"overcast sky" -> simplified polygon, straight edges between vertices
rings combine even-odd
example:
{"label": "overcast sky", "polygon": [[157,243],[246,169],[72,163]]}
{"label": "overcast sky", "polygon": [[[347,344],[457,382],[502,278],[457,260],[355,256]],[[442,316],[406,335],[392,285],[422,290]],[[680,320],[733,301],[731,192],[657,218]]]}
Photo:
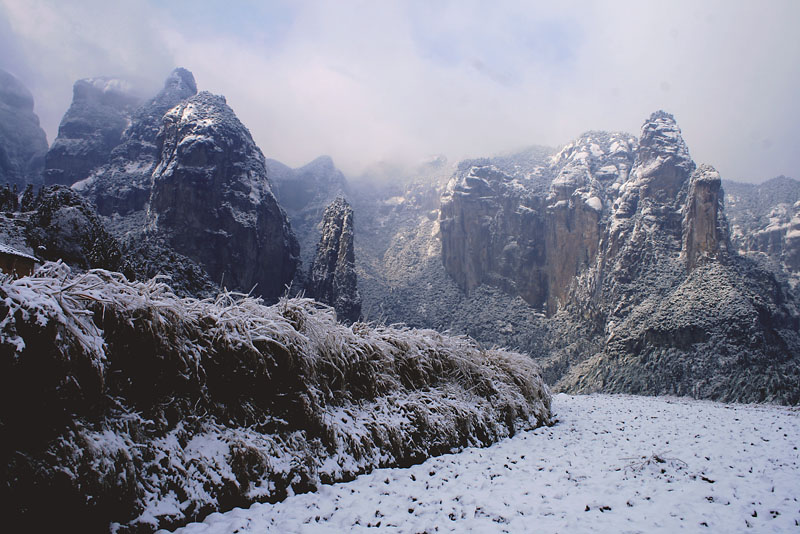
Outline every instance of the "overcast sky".
{"label": "overcast sky", "polygon": [[134,77],[154,92],[176,65],[193,71],[200,89],[224,95],[266,155],[296,167],[326,153],[351,177],[375,161],[416,160],[440,153],[452,160],[487,155],[533,144],[560,146],[587,130],[624,130],[638,135],[642,122],[658,108],[674,113],[696,162],[713,164],[725,178],[757,182],[783,173],[800,179],[800,150],[797,133],[800,116],[800,1],[547,1],[352,1],[150,0],[0,0],[0,67],[17,75],[33,91],[39,116],[51,143],[71,98],[72,83],[79,78],[103,75]]}

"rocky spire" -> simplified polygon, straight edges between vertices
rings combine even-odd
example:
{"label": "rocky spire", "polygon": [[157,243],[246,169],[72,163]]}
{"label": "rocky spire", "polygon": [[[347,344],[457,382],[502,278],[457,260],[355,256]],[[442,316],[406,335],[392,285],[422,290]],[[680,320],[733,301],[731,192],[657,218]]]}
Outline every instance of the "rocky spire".
{"label": "rocky spire", "polygon": [[335,308],[338,319],[350,322],[358,321],[361,311],[361,299],[357,287],[353,235],[353,210],[344,198],[338,197],[326,208],[322,222],[322,235],[317,249],[316,256],[311,266],[307,291],[314,298]]}
{"label": "rocky spire", "polygon": [[721,208],[720,177],[717,171],[710,165],[702,164],[691,176],[688,198],[684,209],[683,236],[683,247],[682,252],[686,262],[687,270],[692,271],[702,259],[720,259],[728,250],[727,224],[724,219],[724,214]]}
{"label": "rocky spire", "polygon": [[639,145],[638,158],[634,173],[642,198],[651,198],[658,201],[667,201],[674,200],[694,170],[695,165],[690,156],[688,148],[681,135],[681,131],[672,115],[663,111],[657,111],[643,124]]}

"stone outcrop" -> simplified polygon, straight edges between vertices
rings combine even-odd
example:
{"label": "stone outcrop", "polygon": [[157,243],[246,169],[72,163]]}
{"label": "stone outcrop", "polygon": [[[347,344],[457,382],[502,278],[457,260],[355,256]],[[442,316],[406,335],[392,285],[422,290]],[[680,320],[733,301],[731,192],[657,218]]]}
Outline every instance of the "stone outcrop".
{"label": "stone outcrop", "polygon": [[131,116],[131,124],[122,133],[120,143],[111,151],[109,163],[94,170],[88,178],[72,186],[92,200],[100,214],[108,216],[115,214],[126,215],[136,211],[145,209],[150,196],[151,176],[160,155],[156,140],[165,113],[186,99],[198,93],[193,74],[184,68],[177,68],[168,77],[162,90],[155,96],[136,109]]}
{"label": "stone outcrop", "polygon": [[56,184],[69,186],[88,177],[94,169],[108,163],[113,149],[121,143],[123,133],[131,123],[133,113],[143,101],[129,81],[117,78],[100,77],[79,80],[74,84],[72,103],[60,123],[57,137],[47,153],[45,160],[44,183],[48,185]]}
{"label": "stone outcrop", "polygon": [[328,156],[320,156],[311,162],[296,169],[292,169],[274,160],[267,160],[267,166],[276,197],[280,200],[282,206],[287,210],[298,212],[313,204],[328,200],[331,194],[336,195],[347,191],[347,182],[343,174],[336,168],[332,159]]}
{"label": "stone outcrop", "polygon": [[315,257],[310,269],[307,290],[308,295],[317,300],[331,306],[336,310],[338,319],[350,322],[358,321],[361,313],[361,299],[358,291],[355,264],[353,210],[345,198],[339,197],[326,208],[322,221],[322,233]]}
{"label": "stone outcrop", "polygon": [[[547,313],[547,333],[540,336],[545,376],[564,392],[594,391],[690,395],[734,401],[774,401],[792,404],[800,401],[796,385],[800,370],[799,303],[791,288],[757,262],[731,254],[719,174],[710,166],[695,167],[674,116],[657,111],[644,122],[639,140],[624,135],[589,132],[538,167],[519,174],[491,159],[463,164],[442,198],[440,221],[443,265],[462,290],[476,292],[489,285],[525,299],[527,303]],[[786,241],[795,237],[789,215],[782,224]]]}
{"label": "stone outcrop", "polygon": [[12,74],[0,69],[0,183],[16,185],[21,189],[25,184],[41,184],[41,175],[44,165],[44,157],[47,150],[46,135],[39,123],[39,118],[34,112],[34,100],[29,90]]}
{"label": "stone outcrop", "polygon": [[158,136],[159,162],[153,172],[148,214],[148,230],[164,237],[167,243],[178,252],[198,262],[208,273],[212,280],[229,288],[247,292],[255,287],[255,292],[269,300],[276,299],[291,281],[297,267],[299,248],[286,216],[273,195],[268,182],[264,158],[248,131],[227,104],[224,97],[202,92],[177,105],[165,115]]}
{"label": "stone outcrop", "polygon": [[727,222],[722,211],[722,196],[720,188],[721,182],[719,175],[713,167],[703,164],[692,174],[688,197],[684,212],[684,237],[683,250],[688,271],[693,270],[701,261],[709,259],[722,259],[728,250]]}
{"label": "stone outcrop", "polygon": [[[672,116],[659,111],[644,124],[635,166],[613,206],[607,233],[602,238],[597,266],[583,271],[575,281],[554,337],[562,347],[554,347],[546,367],[560,367],[566,375],[551,374],[558,390],[573,392],[605,391],[644,394],[675,394],[742,402],[773,401],[792,404],[800,401],[800,392],[791,386],[800,374],[800,337],[797,330],[800,308],[789,287],[781,283],[773,274],[745,258],[729,256],[727,224],[722,207],[719,175],[707,164],[696,170]],[[579,339],[587,340],[579,355],[568,351]]]}
{"label": "stone outcrop", "polygon": [[543,159],[524,173],[517,175],[491,161],[467,162],[461,165],[442,199],[440,218],[443,261],[445,268],[462,289],[468,292],[483,284],[493,285],[513,294],[518,294],[533,306],[553,313],[565,299],[572,281],[581,270],[595,261],[610,203],[630,173],[637,141],[631,135],[617,133],[589,132],[549,159]]}

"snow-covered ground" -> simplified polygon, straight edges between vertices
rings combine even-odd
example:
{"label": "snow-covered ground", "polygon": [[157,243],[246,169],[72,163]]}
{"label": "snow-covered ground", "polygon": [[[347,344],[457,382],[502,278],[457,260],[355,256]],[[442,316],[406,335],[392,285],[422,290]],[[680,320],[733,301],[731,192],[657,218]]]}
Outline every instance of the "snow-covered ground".
{"label": "snow-covered ground", "polygon": [[558,424],[519,434],[486,449],[468,449],[460,453],[442,456],[407,469],[381,469],[350,482],[322,487],[318,493],[297,495],[275,505],[263,504],[215,515],[178,531],[187,534],[360,532],[375,529],[390,532],[616,532],[742,532],[800,532],[800,411],[796,408],[761,405],[730,405],[679,398],[592,395],[571,396],[555,395],[553,408]]}

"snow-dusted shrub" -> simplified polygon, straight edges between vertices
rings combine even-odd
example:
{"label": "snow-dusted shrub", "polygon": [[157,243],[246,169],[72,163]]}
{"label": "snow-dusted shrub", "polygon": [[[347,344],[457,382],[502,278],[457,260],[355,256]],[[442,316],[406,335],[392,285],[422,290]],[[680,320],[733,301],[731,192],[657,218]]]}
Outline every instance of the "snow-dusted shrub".
{"label": "snow-dusted shrub", "polygon": [[173,526],[221,510],[258,501],[275,501],[293,492],[312,490],[321,483],[347,479],[380,466],[407,465],[459,447],[487,445],[514,432],[549,422],[550,394],[531,358],[502,350],[483,350],[468,338],[446,336],[433,331],[355,323],[350,327],[337,323],[333,310],[306,298],[283,299],[271,307],[245,295],[225,293],[213,299],[180,298],[162,281],[130,282],[123,275],[99,269],[75,275],[62,263],[48,263],[32,277],[2,280],[0,287],[0,425],[2,429],[2,504],[16,521],[32,530],[73,522],[86,531],[150,532],[159,526]]}

